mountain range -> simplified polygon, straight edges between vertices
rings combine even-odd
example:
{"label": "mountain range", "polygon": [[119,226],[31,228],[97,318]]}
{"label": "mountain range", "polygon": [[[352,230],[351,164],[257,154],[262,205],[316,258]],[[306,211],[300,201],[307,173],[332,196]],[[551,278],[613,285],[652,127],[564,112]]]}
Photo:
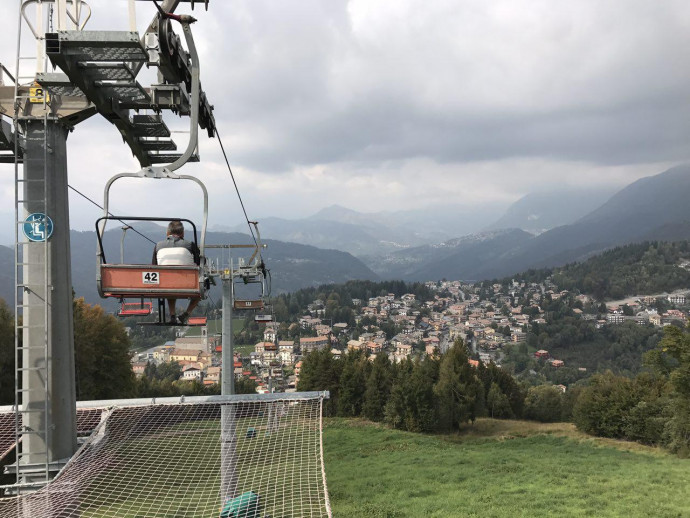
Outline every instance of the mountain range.
{"label": "mountain range", "polygon": [[[451,279],[476,280],[509,276],[531,268],[557,266],[585,259],[614,246],[649,240],[690,240],[690,166],[684,164],[657,175],[640,179],[610,196],[608,191],[574,190],[527,195],[505,210],[492,206],[473,211],[461,205],[452,205],[438,210],[361,213],[337,205],[329,207],[310,217],[298,220],[268,218],[261,221],[262,235],[268,247],[263,254],[272,273],[273,293],[279,293],[322,284],[343,282],[353,279],[373,280],[380,279],[422,280]],[[94,232],[71,231],[73,282],[76,293],[91,302],[99,301],[95,288],[96,242]],[[11,248],[0,246],[0,297],[13,301],[13,253]],[[131,233],[127,237],[126,262],[146,264],[151,260],[152,243]],[[251,243],[250,235],[217,230],[207,234],[207,244]],[[119,256],[121,230],[114,229],[107,232],[105,242],[107,257]],[[165,235],[162,227],[140,223],[136,227],[153,242]],[[569,219],[573,220],[559,226],[547,228]]]}
{"label": "mountain range", "polygon": [[[532,234],[538,234],[554,227],[572,222],[601,205],[613,192],[609,189],[579,188],[530,193],[508,206],[498,203],[479,205],[469,205],[461,203],[441,205],[419,209],[362,213],[339,205],[329,206],[308,217],[300,219],[289,219],[270,217],[261,219],[261,232],[265,237],[291,242],[345,251],[365,261],[374,269],[378,270],[381,258],[391,254],[401,257],[404,251],[451,241],[467,235],[509,228],[519,228]],[[243,232],[246,228],[243,224],[231,227],[214,227],[215,230]],[[411,255],[416,256],[419,250],[412,250]]]}
{"label": "mountain range", "polygon": [[[260,219],[260,227],[263,237],[345,251],[363,259],[426,244],[431,244],[479,231],[504,211],[506,207],[500,203],[476,207],[457,204],[429,208],[382,212],[361,213],[339,205],[329,206],[308,217],[300,219],[288,219],[272,217]],[[241,232],[247,229],[245,225],[230,227],[214,226],[214,230]]]}
{"label": "mountain range", "polygon": [[487,230],[518,228],[536,235],[556,227],[572,223],[604,204],[616,191],[609,188],[589,188],[576,188],[558,189],[529,193],[512,204],[499,219],[487,227]]}
{"label": "mountain range", "polygon": [[385,278],[422,279],[438,279],[442,278],[474,280],[508,276],[530,268],[557,266],[585,259],[614,246],[648,240],[663,240],[670,241],[690,239],[690,205],[686,204],[690,196],[690,165],[676,167],[657,175],[640,179],[619,191],[600,206],[570,224],[560,226],[534,236],[520,229],[493,231],[446,242],[440,245],[408,250],[409,260],[399,253],[389,254],[370,266]]}
{"label": "mountain range", "polygon": [[479,270],[487,264],[532,238],[532,234],[519,229],[504,229],[478,233],[447,241],[440,244],[425,245],[391,253],[370,264],[371,268],[384,278],[422,281],[426,280],[449,279],[472,280],[471,273]]}

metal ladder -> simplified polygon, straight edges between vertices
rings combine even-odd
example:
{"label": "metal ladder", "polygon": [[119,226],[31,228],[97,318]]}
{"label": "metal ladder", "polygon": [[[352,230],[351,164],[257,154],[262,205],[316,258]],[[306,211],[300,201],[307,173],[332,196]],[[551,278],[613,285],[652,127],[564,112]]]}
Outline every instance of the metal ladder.
{"label": "metal ladder", "polygon": [[[20,11],[18,28],[16,72],[13,119],[15,152],[15,327],[15,429],[16,461],[14,467],[18,494],[23,488],[31,490],[41,486],[50,481],[51,473],[48,451],[50,433],[48,361],[50,352],[49,333],[50,326],[49,245],[48,238],[40,242],[30,241],[23,230],[26,217],[31,213],[47,214],[47,166],[43,171],[42,177],[27,177],[26,169],[20,166],[20,118],[23,107],[28,100],[28,96],[19,94],[20,63],[33,58],[21,56],[21,40],[22,16]],[[43,329],[43,343],[25,343],[25,331],[34,327],[32,334],[40,336],[39,329]],[[46,157],[49,151],[46,131],[48,119],[46,114],[43,119],[43,147]],[[24,445],[38,442],[44,444],[37,452],[35,446],[30,456],[24,450]],[[39,379],[38,384],[33,380],[29,389],[28,378]],[[47,98],[44,94],[44,107]]]}

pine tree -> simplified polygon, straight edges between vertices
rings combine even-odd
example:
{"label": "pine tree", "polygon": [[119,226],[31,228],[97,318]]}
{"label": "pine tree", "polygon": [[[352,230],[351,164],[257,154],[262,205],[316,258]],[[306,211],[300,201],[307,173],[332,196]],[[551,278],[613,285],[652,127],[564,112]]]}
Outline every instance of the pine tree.
{"label": "pine tree", "polygon": [[439,361],[431,358],[426,358],[415,364],[410,380],[410,397],[408,401],[408,420],[407,429],[411,431],[424,432],[429,432],[437,430],[439,425],[439,416],[437,399],[433,389],[439,378]]}
{"label": "pine tree", "polygon": [[371,365],[362,351],[350,351],[344,355],[342,372],[340,378],[338,407],[338,415],[345,417],[355,417],[361,414],[367,377]]}
{"label": "pine tree", "polygon": [[383,421],[385,406],[390,395],[392,384],[392,366],[386,354],[378,354],[372,365],[371,371],[367,380],[362,411],[365,417],[373,421]]}
{"label": "pine tree", "polygon": [[442,430],[458,430],[461,424],[474,419],[483,413],[484,388],[474,367],[469,364],[466,348],[462,340],[457,340],[441,360],[438,382],[433,389],[438,398],[439,424]]}
{"label": "pine tree", "polygon": [[299,380],[297,387],[297,391],[330,391],[330,397],[326,402],[324,408],[325,414],[331,416],[336,415],[341,370],[342,372],[342,361],[334,359],[329,349],[322,350],[309,353],[304,357]]}
{"label": "pine tree", "polygon": [[384,409],[385,421],[396,429],[405,429],[405,424],[408,420],[407,414],[411,375],[414,367],[411,360],[405,359],[395,367],[394,372],[390,395]]}
{"label": "pine tree", "polygon": [[657,372],[668,379],[668,383],[671,388],[671,395],[668,409],[671,417],[666,424],[664,441],[671,450],[684,457],[690,457],[690,332],[671,325],[666,327],[664,331],[664,336],[657,349],[649,352],[646,358],[646,363],[654,367]]}

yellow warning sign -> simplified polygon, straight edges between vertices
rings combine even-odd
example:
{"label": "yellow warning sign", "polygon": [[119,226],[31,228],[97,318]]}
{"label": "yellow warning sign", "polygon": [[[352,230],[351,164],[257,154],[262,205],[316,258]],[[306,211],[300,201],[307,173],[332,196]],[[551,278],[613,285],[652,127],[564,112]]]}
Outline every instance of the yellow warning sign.
{"label": "yellow warning sign", "polygon": [[29,101],[32,103],[43,103],[44,101],[49,104],[50,100],[50,95],[46,92],[44,88],[37,83],[33,83],[35,84],[29,89]]}

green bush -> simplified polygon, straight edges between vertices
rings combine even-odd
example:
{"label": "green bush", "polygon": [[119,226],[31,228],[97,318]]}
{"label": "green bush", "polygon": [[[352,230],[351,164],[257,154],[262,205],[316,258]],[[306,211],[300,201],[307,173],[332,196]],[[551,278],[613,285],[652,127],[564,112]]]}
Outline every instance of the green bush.
{"label": "green bush", "polygon": [[555,422],[560,421],[562,412],[562,402],[563,396],[561,391],[557,386],[541,385],[542,386],[531,387],[528,392],[525,401],[524,413],[526,418],[543,422]]}
{"label": "green bush", "polygon": [[614,375],[610,370],[605,373],[592,376],[590,385],[582,391],[573,409],[574,422],[579,429],[587,433],[604,437],[617,438],[625,438],[625,429],[631,409],[637,405],[640,399],[635,393],[632,381],[628,378]]}

